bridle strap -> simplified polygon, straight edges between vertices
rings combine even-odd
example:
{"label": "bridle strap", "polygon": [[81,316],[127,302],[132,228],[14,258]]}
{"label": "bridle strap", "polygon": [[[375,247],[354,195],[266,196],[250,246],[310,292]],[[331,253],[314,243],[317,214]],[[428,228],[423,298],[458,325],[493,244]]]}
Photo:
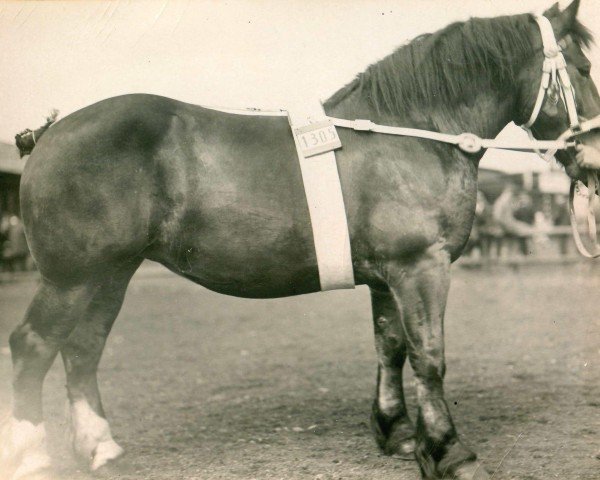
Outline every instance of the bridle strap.
{"label": "bridle strap", "polygon": [[580,254],[587,258],[595,258],[600,257],[600,246],[597,240],[597,229],[594,207],[593,203],[598,186],[598,175],[594,172],[588,172],[588,180],[587,184],[588,192],[588,210],[587,214],[588,230],[588,234],[592,247],[592,251],[588,250],[582,240],[577,227],[577,222],[574,205],[574,199],[578,182],[574,181],[571,184],[569,198],[569,207],[570,221],[575,244]]}
{"label": "bridle strap", "polygon": [[[544,15],[535,15],[535,19],[541,34],[544,56],[543,71],[542,78],[532,113],[528,121],[521,126],[528,134],[531,140],[533,138],[532,127],[538,117],[550,89],[556,90],[556,94],[562,99],[569,118],[571,136],[567,137],[563,134],[558,140],[563,140],[571,137],[580,130],[580,126],[574,90],[568,74],[566,61],[562,53],[562,49],[556,40],[550,21]],[[540,157],[547,161],[555,154],[558,149],[551,148],[544,154],[537,152]]]}
{"label": "bridle strap", "polygon": [[468,153],[476,153],[483,149],[490,148],[525,152],[538,152],[542,150],[561,150],[576,146],[574,142],[570,142],[567,137],[556,140],[539,140],[531,139],[520,141],[496,139],[483,139],[472,133],[448,134],[426,130],[403,127],[396,127],[377,124],[365,119],[350,120],[333,117],[325,117],[337,127],[352,129],[356,131],[370,132],[427,139],[455,145]]}
{"label": "bridle strap", "polygon": [[[535,19],[541,34],[544,56],[542,79],[532,114],[527,122],[521,126],[527,133],[530,138],[526,141],[509,141],[494,139],[483,139],[471,133],[464,133],[457,135],[443,133],[419,129],[379,125],[367,120],[358,119],[353,121],[331,117],[327,117],[336,127],[349,128],[359,131],[366,131],[394,135],[422,138],[452,144],[457,146],[467,153],[476,153],[483,149],[491,148],[536,153],[547,162],[559,150],[565,150],[576,145],[572,138],[600,126],[600,116],[580,124],[578,116],[574,90],[567,71],[567,65],[560,46],[557,42],[550,21],[542,15],[536,15]],[[570,128],[566,131],[556,140],[535,140],[531,128],[537,119],[550,88],[556,89],[556,93],[562,98],[569,117]]]}
{"label": "bridle strap", "polygon": [[561,49],[556,40],[550,21],[544,15],[536,15],[534,18],[540,30],[544,54],[543,73],[535,105],[532,113],[529,119],[522,127],[529,130],[536,120],[540,112],[548,90],[552,85],[556,85],[557,79],[557,71],[566,68],[566,63],[562,54]]}

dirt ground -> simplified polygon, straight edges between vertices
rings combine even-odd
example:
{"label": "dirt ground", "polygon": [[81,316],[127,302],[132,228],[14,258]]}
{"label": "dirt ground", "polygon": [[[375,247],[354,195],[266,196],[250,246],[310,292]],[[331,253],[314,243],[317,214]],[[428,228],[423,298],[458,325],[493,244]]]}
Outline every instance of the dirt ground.
{"label": "dirt ground", "polygon": [[[135,276],[101,364],[100,384],[114,435],[128,453],[129,473],[109,476],[115,479],[417,479],[419,474],[414,463],[383,456],[376,449],[368,424],[376,370],[367,288],[268,301],[239,299],[218,295],[162,270],[147,268]],[[494,479],[600,479],[600,461],[594,457],[600,446],[600,321],[596,301],[600,287],[600,268],[581,263],[570,267],[531,267],[517,272],[505,269],[470,271],[455,268],[446,319],[447,365],[446,396],[462,439],[477,452]],[[65,389],[61,362],[56,362],[45,383],[45,407],[51,452],[61,478],[82,480],[92,478],[71,457],[65,434]],[[10,331],[22,316],[36,286],[35,277],[0,286],[0,414],[7,412],[10,398],[10,358],[6,342]],[[414,391],[410,374],[406,380],[409,403],[414,406]]]}

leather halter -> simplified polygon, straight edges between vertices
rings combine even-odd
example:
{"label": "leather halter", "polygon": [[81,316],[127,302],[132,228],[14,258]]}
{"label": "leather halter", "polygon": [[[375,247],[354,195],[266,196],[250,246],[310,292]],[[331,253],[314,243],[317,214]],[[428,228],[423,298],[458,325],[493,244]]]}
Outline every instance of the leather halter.
{"label": "leather halter", "polygon": [[[569,117],[570,128],[560,136],[558,140],[566,140],[582,133],[582,129],[577,112],[577,107],[574,90],[568,74],[566,61],[562,53],[562,49],[556,40],[550,21],[541,14],[534,17],[540,30],[545,59],[542,66],[543,73],[535,104],[529,120],[521,126],[528,134],[530,139],[534,139],[531,128],[537,119],[542,108],[545,100],[549,93],[560,94]],[[550,148],[543,156],[538,152],[546,161],[556,153],[557,149]]]}

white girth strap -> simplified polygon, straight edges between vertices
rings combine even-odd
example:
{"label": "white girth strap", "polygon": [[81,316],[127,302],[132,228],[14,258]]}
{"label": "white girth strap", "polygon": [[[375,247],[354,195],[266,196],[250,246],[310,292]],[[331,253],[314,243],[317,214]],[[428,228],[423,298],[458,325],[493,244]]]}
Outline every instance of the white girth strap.
{"label": "white girth strap", "polygon": [[[335,155],[333,151],[307,157],[302,154],[302,149],[299,144],[298,137],[294,134],[310,216],[318,267],[321,290],[346,289],[355,287],[353,271],[349,236],[346,213]],[[310,123],[326,119],[326,115],[320,103],[305,106],[302,111],[298,110],[289,111],[290,123],[293,131]]]}

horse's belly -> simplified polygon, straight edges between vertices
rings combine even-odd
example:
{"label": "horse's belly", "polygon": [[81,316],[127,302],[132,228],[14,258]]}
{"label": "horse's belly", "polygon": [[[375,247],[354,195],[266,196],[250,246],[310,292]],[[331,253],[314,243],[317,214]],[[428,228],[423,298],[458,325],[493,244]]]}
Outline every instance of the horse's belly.
{"label": "horse's belly", "polygon": [[206,243],[201,242],[187,243],[186,247],[176,253],[167,255],[160,251],[157,255],[148,254],[148,258],[159,261],[173,271],[211,290],[228,295],[250,298],[276,298],[320,291],[316,261],[299,249],[291,248],[285,252],[281,245],[270,250],[257,239],[253,245],[249,237],[243,241],[220,237],[221,244],[216,246],[217,238],[213,233]]}
{"label": "horse's belly", "polygon": [[169,241],[158,245],[147,256],[159,261],[172,270],[218,292],[242,297],[265,298],[288,296],[318,291],[320,287],[317,264],[309,217],[301,197],[291,201],[282,194],[273,195],[280,201],[266,199],[260,195],[240,196],[240,192],[228,201],[228,196],[221,191],[218,195],[204,197],[201,208],[190,209],[181,216],[174,234],[168,235]]}

